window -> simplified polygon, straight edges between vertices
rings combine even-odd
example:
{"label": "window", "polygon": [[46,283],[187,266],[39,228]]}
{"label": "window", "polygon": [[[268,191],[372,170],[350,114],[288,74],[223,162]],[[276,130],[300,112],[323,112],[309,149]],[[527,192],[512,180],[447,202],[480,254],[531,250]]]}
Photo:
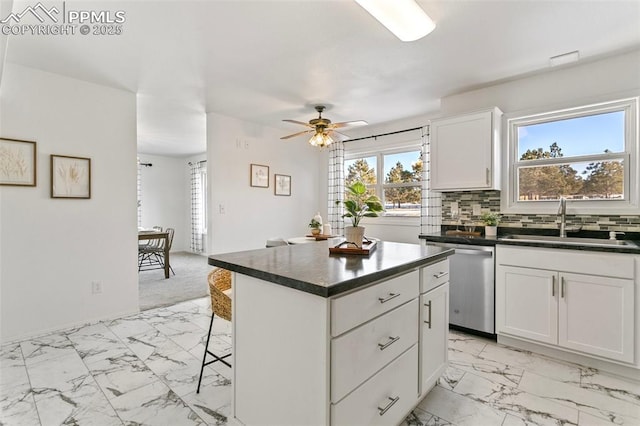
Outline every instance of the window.
{"label": "window", "polygon": [[383,202],[385,209],[384,217],[420,217],[421,196],[422,162],[420,150],[416,149],[409,151],[393,152],[362,155],[347,159],[344,164],[345,172],[345,185],[348,186],[354,182],[359,180],[366,184],[371,193],[379,196]]}
{"label": "window", "polygon": [[509,163],[508,206],[502,208],[508,212],[539,212],[553,208],[561,197],[567,198],[575,212],[610,213],[617,209],[627,209],[637,207],[637,163],[635,157],[638,143],[635,129],[637,98],[531,116],[508,119]]}

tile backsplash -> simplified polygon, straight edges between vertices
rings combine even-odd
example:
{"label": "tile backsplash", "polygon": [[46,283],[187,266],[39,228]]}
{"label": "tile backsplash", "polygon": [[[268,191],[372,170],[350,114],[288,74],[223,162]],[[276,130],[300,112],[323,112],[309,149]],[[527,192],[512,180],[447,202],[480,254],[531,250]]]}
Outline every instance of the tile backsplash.
{"label": "tile backsplash", "polygon": [[[466,191],[462,192],[452,192],[442,193],[442,225],[456,225],[451,219],[451,202],[458,202],[461,223],[474,222],[479,225],[481,221],[479,216],[473,216],[472,204],[480,204],[483,211],[490,210],[494,212],[500,212],[500,191]],[[636,232],[640,232],[640,215],[568,215],[566,217],[566,225],[572,227],[580,227],[584,230],[610,230]],[[549,228],[558,228],[558,215],[538,214],[524,215],[514,214],[502,214],[500,227]]]}

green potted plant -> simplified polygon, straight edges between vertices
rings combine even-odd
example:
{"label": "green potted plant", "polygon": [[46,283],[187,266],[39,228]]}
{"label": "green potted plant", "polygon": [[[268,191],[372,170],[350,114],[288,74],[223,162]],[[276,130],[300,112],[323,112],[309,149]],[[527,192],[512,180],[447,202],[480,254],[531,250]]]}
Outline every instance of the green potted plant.
{"label": "green potted plant", "polygon": [[361,247],[365,228],[358,225],[363,217],[377,217],[384,209],[381,200],[375,195],[371,195],[367,194],[367,189],[363,182],[358,181],[347,187],[347,199],[343,202],[346,212],[342,217],[346,217],[351,218],[352,226],[345,227],[345,237],[347,241],[355,244]]}
{"label": "green potted plant", "polygon": [[485,226],[485,236],[490,237],[495,237],[497,234],[497,226],[500,221],[500,214],[492,212],[488,211],[490,212],[485,212],[481,215],[481,219]]}
{"label": "green potted plant", "polygon": [[322,223],[321,223],[314,218],[312,218],[308,226],[312,229],[311,230],[312,235],[319,235],[321,232]]}

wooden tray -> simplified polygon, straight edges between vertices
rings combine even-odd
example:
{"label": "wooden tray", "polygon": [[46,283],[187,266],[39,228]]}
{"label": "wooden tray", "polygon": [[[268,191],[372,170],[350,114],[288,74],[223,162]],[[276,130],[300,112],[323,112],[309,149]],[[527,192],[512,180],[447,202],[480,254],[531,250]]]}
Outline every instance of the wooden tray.
{"label": "wooden tray", "polygon": [[445,235],[460,236],[481,236],[481,232],[475,231],[477,232],[471,232],[456,230],[450,230],[445,232]]}
{"label": "wooden tray", "polygon": [[305,236],[308,237],[315,238],[316,241],[320,241],[327,240],[327,239],[337,237],[336,235],[330,235],[322,234],[314,235],[310,234]]}
{"label": "wooden tray", "polygon": [[344,246],[329,247],[330,254],[347,254],[364,255],[368,255],[376,250],[377,244],[377,240],[372,240],[369,242],[363,242],[362,248],[355,247],[354,245]]}

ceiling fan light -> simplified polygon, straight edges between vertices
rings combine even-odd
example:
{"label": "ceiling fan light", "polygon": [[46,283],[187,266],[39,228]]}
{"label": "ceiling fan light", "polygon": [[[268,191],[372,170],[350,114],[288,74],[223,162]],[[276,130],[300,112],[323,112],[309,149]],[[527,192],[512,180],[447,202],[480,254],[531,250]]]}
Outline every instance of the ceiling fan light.
{"label": "ceiling fan light", "polygon": [[354,0],[402,41],[414,41],[425,36],[434,30],[436,26],[434,22],[414,0]]}
{"label": "ceiling fan light", "polygon": [[334,142],[332,138],[327,134],[323,132],[316,132],[309,141],[309,143],[313,146],[322,148],[327,146]]}

